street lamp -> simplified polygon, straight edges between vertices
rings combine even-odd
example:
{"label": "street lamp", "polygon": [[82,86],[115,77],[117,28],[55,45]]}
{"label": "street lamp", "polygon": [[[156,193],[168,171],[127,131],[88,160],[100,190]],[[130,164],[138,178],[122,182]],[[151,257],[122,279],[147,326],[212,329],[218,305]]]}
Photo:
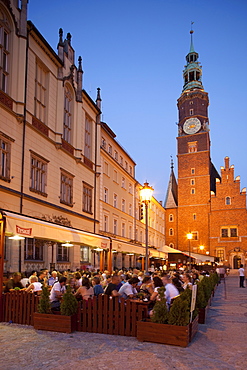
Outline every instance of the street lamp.
{"label": "street lamp", "polygon": [[145,263],[145,268],[146,274],[148,271],[148,206],[152,198],[153,191],[154,189],[150,186],[149,186],[148,182],[146,182],[140,191],[140,196],[141,202],[145,204],[145,215],[146,233],[146,239],[145,237],[146,244]]}
{"label": "street lamp", "polygon": [[187,238],[189,243],[189,269],[191,272],[191,245],[190,243],[192,242],[190,242],[193,236],[193,235],[191,232],[187,234]]}
{"label": "street lamp", "polygon": [[199,248],[200,251],[202,252],[204,249],[204,245],[200,245]]}

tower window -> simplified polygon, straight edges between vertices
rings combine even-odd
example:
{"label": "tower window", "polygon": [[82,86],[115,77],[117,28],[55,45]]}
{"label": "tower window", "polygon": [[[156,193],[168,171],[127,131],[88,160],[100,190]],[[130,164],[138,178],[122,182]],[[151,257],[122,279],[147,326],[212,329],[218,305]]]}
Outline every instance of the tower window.
{"label": "tower window", "polygon": [[194,213],[193,216],[193,220],[196,220],[196,213]]}
{"label": "tower window", "polygon": [[170,214],[169,217],[169,222],[173,222],[174,220],[173,214]]}
{"label": "tower window", "polygon": [[193,115],[194,113],[194,109],[190,109],[190,115]]}
{"label": "tower window", "polygon": [[170,228],[169,231],[169,236],[173,236],[173,228]]}
{"label": "tower window", "polygon": [[188,142],[188,153],[192,153],[197,152],[197,141],[193,142]]}
{"label": "tower window", "polygon": [[193,105],[193,101],[189,101],[191,102],[188,104]]}
{"label": "tower window", "polygon": [[192,184],[190,185],[195,185],[195,179],[191,179],[190,183]]}
{"label": "tower window", "polygon": [[192,188],[191,190],[191,194],[195,194],[195,188]]}
{"label": "tower window", "polygon": [[191,174],[195,174],[195,168],[191,168]]}
{"label": "tower window", "polygon": [[226,197],[225,200],[225,205],[230,205],[231,203],[231,198],[230,197]]}

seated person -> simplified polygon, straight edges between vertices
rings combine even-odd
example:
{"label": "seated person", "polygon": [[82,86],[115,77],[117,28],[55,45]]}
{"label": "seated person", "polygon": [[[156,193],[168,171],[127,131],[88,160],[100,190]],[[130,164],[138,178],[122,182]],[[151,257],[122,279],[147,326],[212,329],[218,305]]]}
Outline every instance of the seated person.
{"label": "seated person", "polygon": [[97,296],[100,294],[103,294],[104,292],[102,285],[100,283],[100,278],[97,276],[96,275],[93,279],[92,283],[93,285],[94,295]]}
{"label": "seated person", "polygon": [[177,288],[173,283],[173,279],[172,282],[167,275],[163,280],[163,282],[165,286],[165,295],[167,302],[168,309],[170,307],[171,301],[172,299],[176,297],[180,294],[178,289]]}
{"label": "seated person", "polygon": [[145,295],[145,297],[150,298],[150,297],[154,291],[152,284],[151,276],[149,275],[147,276],[145,276],[140,287],[140,292],[143,292]]}
{"label": "seated person", "polygon": [[60,310],[60,306],[62,297],[63,295],[66,291],[66,284],[67,278],[63,276],[59,279],[59,281],[55,283],[54,284],[51,290],[50,294],[51,308],[55,310]]}
{"label": "seated person", "polygon": [[136,296],[137,292],[136,288],[137,288],[139,281],[140,280],[136,277],[134,277],[130,279],[124,284],[123,284],[119,290],[119,295],[125,299],[130,298],[134,298],[132,297]]}
{"label": "seated person", "polygon": [[89,278],[85,277],[82,280],[82,286],[78,288],[75,294],[76,297],[81,297],[83,301],[84,300],[88,300],[89,298],[93,298],[94,294],[94,291],[90,283]]}
{"label": "seated person", "polygon": [[53,285],[57,280],[58,282],[57,271],[52,271],[51,273],[51,277],[48,278],[48,284],[49,286],[53,286]]}
{"label": "seated person", "polygon": [[13,275],[13,277],[8,280],[6,284],[4,289],[4,293],[9,293],[7,292],[15,291],[15,289],[16,287],[22,289],[20,290],[24,289],[23,285],[21,283],[21,273],[17,272],[16,271]]}
{"label": "seated person", "polygon": [[118,286],[120,282],[120,279],[118,275],[114,274],[111,279],[111,281],[106,288],[104,292],[104,294],[111,296],[115,296],[113,297],[119,296],[118,290]]}
{"label": "seated person", "polygon": [[30,277],[30,281],[31,283],[28,287],[27,289],[26,287],[26,292],[28,292],[32,291],[34,294],[36,291],[38,295],[39,294],[42,292],[42,285],[39,281],[38,283],[38,277],[34,275]]}
{"label": "seated person", "polygon": [[192,284],[191,280],[192,280],[190,275],[189,273],[185,273],[182,278],[183,284],[182,286],[184,290],[188,288],[192,290]]}
{"label": "seated person", "polygon": [[[150,298],[150,301],[155,302],[157,299],[159,294],[158,291],[159,288],[163,287],[163,283],[160,277],[156,276],[153,278],[153,282],[154,290]],[[149,306],[152,307],[152,305]]]}

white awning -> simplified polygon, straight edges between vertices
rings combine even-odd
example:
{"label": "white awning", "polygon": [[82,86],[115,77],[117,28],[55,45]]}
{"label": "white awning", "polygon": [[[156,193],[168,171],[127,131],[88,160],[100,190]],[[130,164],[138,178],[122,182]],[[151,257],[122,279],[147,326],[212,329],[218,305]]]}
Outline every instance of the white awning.
{"label": "white awning", "polygon": [[126,243],[122,241],[113,239],[112,242],[112,249],[117,251],[118,252],[122,252],[133,253],[143,255],[145,254],[145,248],[141,246],[135,245],[129,244],[131,243]]}
{"label": "white awning", "polygon": [[[197,263],[206,262],[214,262],[214,257],[212,256],[196,253],[191,252],[191,254],[190,252],[192,258],[196,258],[195,259]],[[189,252],[185,252],[188,254],[189,254]]]}
{"label": "white awning", "polygon": [[166,245],[164,246],[163,246],[159,249],[163,252],[168,253],[181,253],[186,255],[189,253],[181,251],[170,247]]}
{"label": "white awning", "polygon": [[55,241],[60,242],[67,242],[65,241],[81,244],[85,244],[89,245],[93,247],[104,248],[104,249],[109,248],[109,238],[95,234],[68,227],[63,226],[33,218],[9,212],[4,211],[2,212],[6,219],[6,224],[5,233],[8,235],[16,235],[16,234],[30,238],[41,238]]}

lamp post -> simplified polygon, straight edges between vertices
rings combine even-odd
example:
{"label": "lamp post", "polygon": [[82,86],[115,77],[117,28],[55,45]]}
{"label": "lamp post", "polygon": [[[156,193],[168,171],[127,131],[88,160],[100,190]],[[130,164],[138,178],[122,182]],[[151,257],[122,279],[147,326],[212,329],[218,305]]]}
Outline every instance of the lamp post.
{"label": "lamp post", "polygon": [[189,243],[189,269],[191,272],[191,245],[190,243],[192,242],[190,242],[193,236],[194,235],[190,232],[187,234],[187,238]]}
{"label": "lamp post", "polygon": [[145,222],[146,226],[145,233],[146,237],[145,238],[146,245],[145,252],[145,268],[146,274],[148,271],[148,228],[148,206],[152,198],[153,191],[154,189],[150,186],[149,186],[148,182],[146,182],[140,191],[140,196],[141,202],[145,204]]}

